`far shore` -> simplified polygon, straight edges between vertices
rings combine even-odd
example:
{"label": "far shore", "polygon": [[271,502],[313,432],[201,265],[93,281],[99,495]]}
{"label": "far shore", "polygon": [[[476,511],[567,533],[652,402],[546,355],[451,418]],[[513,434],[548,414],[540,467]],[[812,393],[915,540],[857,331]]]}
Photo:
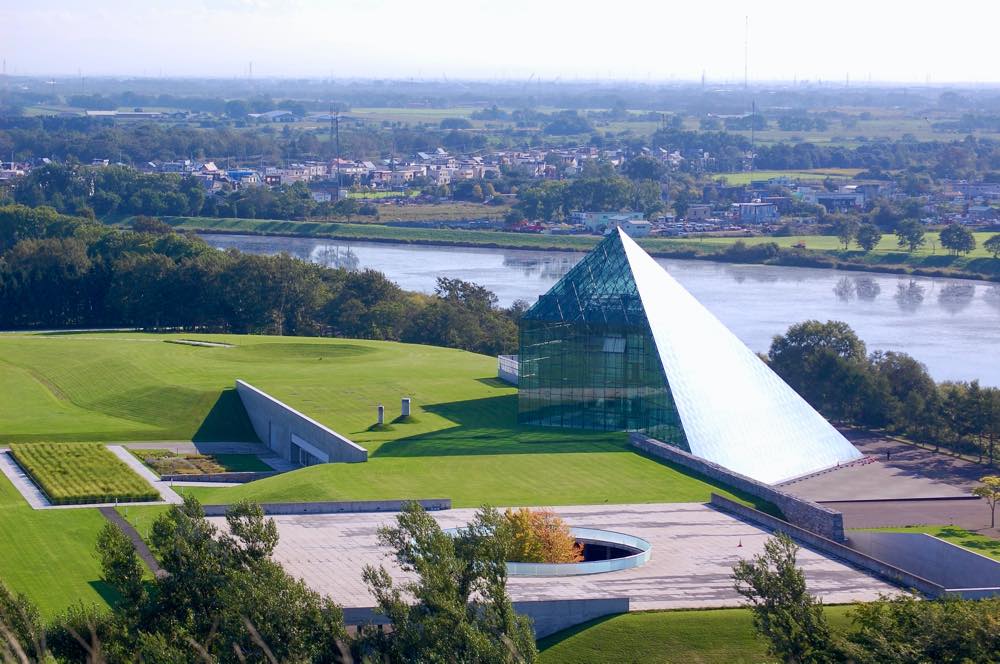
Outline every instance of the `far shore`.
{"label": "far shore", "polygon": [[[651,255],[662,258],[701,260],[726,263],[776,265],[791,267],[806,267],[915,276],[1000,282],[1000,260],[989,258],[969,258],[938,255],[910,255],[900,252],[878,251],[868,255],[827,249],[796,249],[791,243],[799,238],[755,236],[751,237],[673,238],[644,238],[638,241]],[[458,247],[584,253],[598,242],[599,237],[580,235],[548,235],[490,231],[396,226],[354,223],[235,219],[186,218],[165,219],[175,229],[203,234],[299,238],[425,246]],[[777,255],[754,251],[754,247],[768,242],[783,243]],[[835,238],[805,236],[808,242],[836,242]],[[990,268],[992,272],[963,269],[969,263]],[[730,247],[742,239],[747,245],[746,250],[736,252]],[[964,267],[950,267],[956,263]]]}

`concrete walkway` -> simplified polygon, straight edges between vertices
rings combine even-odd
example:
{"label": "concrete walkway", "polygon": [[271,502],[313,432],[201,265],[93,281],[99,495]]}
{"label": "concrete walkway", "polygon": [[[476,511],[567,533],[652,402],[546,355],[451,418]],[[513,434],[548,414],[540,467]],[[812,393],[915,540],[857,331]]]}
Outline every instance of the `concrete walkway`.
{"label": "concrete walkway", "polygon": [[138,556],[142,559],[153,574],[157,577],[162,577],[168,574],[161,567],[149,548],[137,531],[122,515],[118,513],[117,509],[112,507],[102,507],[98,510],[107,520],[119,526],[130,540]]}
{"label": "concrete walkway", "polygon": [[183,498],[172,489],[167,482],[163,482],[160,478],[127,450],[123,447],[119,445],[108,445],[106,448],[114,454],[134,471],[153,486],[159,493],[165,502],[173,504],[179,504],[183,503]]}
{"label": "concrete walkway", "polygon": [[0,449],[0,469],[33,509],[42,509],[52,507],[51,503],[30,477],[21,468],[14,460],[9,449]]}

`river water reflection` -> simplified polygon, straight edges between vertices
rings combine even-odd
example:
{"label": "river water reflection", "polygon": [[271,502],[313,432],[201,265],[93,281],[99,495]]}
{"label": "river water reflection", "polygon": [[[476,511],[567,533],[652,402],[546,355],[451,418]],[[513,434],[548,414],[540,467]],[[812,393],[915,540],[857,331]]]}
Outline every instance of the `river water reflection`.
{"label": "river water reflection", "polygon": [[[758,265],[736,265],[703,261],[659,259],[669,272],[755,351],[766,351],[772,336],[785,331],[790,324],[811,318],[844,320],[867,342],[869,349],[901,350],[924,362],[937,380],[968,380],[979,378],[984,384],[1000,385],[1000,284],[937,278],[914,278],[883,274]],[[584,256],[578,253],[426,246],[234,235],[203,235],[212,246],[266,254],[283,252],[318,263],[356,269],[371,268],[381,271],[405,289],[432,293],[438,276],[474,281],[494,291],[504,306],[520,298],[532,302]]]}

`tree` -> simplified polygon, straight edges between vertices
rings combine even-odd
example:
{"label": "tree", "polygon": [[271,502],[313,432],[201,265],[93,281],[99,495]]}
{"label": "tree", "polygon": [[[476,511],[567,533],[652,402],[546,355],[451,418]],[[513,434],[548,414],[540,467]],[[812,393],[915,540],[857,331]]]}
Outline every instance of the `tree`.
{"label": "tree", "polygon": [[1000,601],[995,599],[977,600],[961,600],[953,598],[934,600],[922,600],[906,593],[893,598],[882,598],[877,601],[857,604],[849,613],[853,628],[847,632],[843,647],[843,660],[860,664],[898,664],[922,662],[931,662],[943,664],[964,664],[970,662],[993,662],[1000,651],[1000,633],[995,627],[1000,617]]}
{"label": "tree", "polygon": [[755,631],[769,641],[769,653],[786,662],[802,663],[811,662],[819,663],[837,661],[833,647],[831,631],[823,613],[822,604],[807,592],[804,572],[796,566],[797,547],[787,535],[780,534],[765,541],[764,554],[757,554],[750,560],[740,560],[733,569],[734,588],[749,602]]}
{"label": "tree", "polygon": [[376,601],[378,609],[393,625],[392,632],[370,629],[362,631],[359,648],[374,660],[398,663],[415,661],[476,663],[533,662],[537,656],[530,620],[515,613],[506,588],[506,543],[502,535],[503,519],[497,511],[489,508],[479,510],[471,523],[456,534],[445,533],[433,518],[413,502],[396,518],[396,525],[379,529],[379,542],[392,550],[394,559],[403,571],[413,575],[414,580],[399,584],[395,583],[385,568],[366,566],[362,575]]}
{"label": "tree", "polygon": [[835,222],[833,226],[834,232],[843,246],[845,252],[853,240],[857,237],[860,227],[860,223],[854,217],[842,217]]}
{"label": "tree", "polygon": [[981,484],[973,489],[973,494],[985,500],[990,508],[991,512],[991,528],[995,528],[995,513],[997,505],[1000,501],[1000,476],[985,476],[980,480]]}
{"label": "tree", "polygon": [[974,236],[968,228],[958,224],[952,223],[945,227],[940,233],[940,241],[942,246],[950,250],[954,254],[964,253],[966,254],[974,250],[976,246],[976,241]]}
{"label": "tree", "polygon": [[128,615],[130,624],[134,625],[146,599],[146,592],[143,581],[144,568],[130,539],[118,525],[110,522],[105,524],[99,535],[97,543],[97,552],[101,563],[102,577],[121,597],[120,609]]}
{"label": "tree", "polygon": [[656,181],[661,179],[665,170],[662,164],[652,157],[645,155],[640,155],[625,162],[623,168],[623,172],[630,180],[652,180]]}
{"label": "tree", "polygon": [[0,661],[11,662],[47,661],[44,657],[45,647],[45,636],[43,624],[38,610],[24,594],[11,592],[0,580]]}
{"label": "tree", "polygon": [[993,255],[994,259],[1000,259],[1000,234],[996,234],[985,241],[983,245],[985,249]]}
{"label": "tree", "polygon": [[895,233],[898,239],[898,246],[901,248],[907,248],[909,253],[912,253],[925,244],[925,234],[923,226],[917,219],[906,219],[898,224]]}
{"label": "tree", "polygon": [[872,251],[878,245],[882,238],[882,234],[878,226],[871,224],[862,224],[858,229],[855,239],[858,245],[863,251],[868,252]]}

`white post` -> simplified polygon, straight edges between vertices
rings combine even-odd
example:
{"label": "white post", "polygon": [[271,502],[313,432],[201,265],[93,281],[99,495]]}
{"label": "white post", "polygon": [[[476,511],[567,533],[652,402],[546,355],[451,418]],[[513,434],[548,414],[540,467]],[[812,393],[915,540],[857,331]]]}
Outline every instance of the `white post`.
{"label": "white post", "polygon": [[411,409],[411,398],[402,398],[401,403],[401,417],[409,417]]}
{"label": "white post", "polygon": [[382,404],[378,404],[377,411],[377,425],[384,425],[384,407]]}

